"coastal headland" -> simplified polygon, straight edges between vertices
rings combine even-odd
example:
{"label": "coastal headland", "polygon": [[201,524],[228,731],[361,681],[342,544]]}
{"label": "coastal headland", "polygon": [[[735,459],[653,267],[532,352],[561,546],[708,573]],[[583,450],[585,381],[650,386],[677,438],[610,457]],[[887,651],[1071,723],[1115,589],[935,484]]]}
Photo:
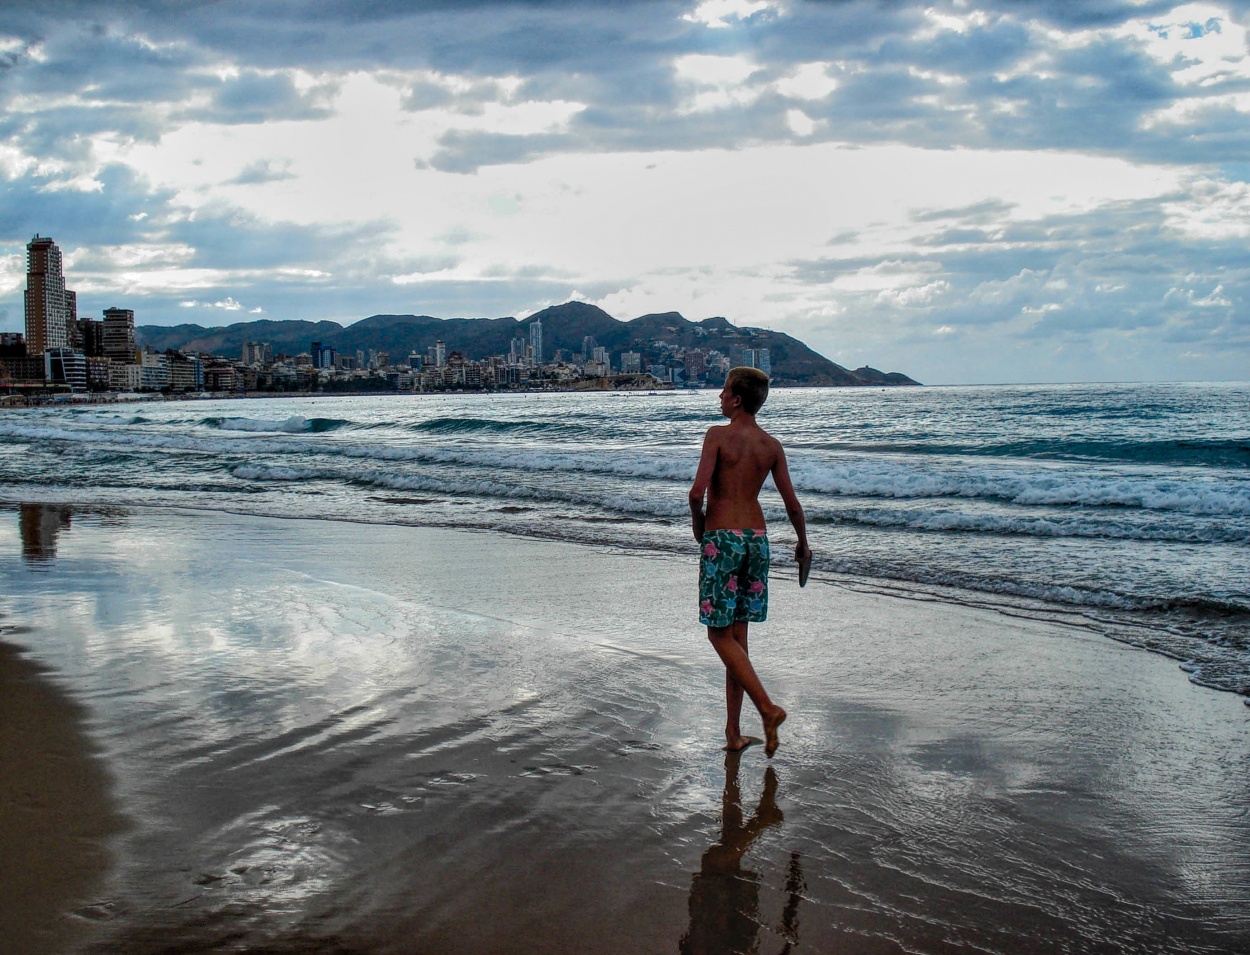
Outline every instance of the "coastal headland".
{"label": "coastal headland", "polygon": [[825,358],[791,335],[769,329],[734,325],[724,317],[693,322],[674,312],[647,315],[623,322],[597,307],[579,301],[543,309],[524,318],[438,318],[422,315],[374,315],[344,327],[335,322],[257,320],[223,327],[138,325],[136,340],[160,352],[168,349],[238,356],[249,342],[265,342],[275,351],[295,355],[308,350],[312,341],[354,362],[360,356],[386,354],[391,365],[407,365],[410,355],[435,356],[438,345],[445,347],[443,362],[454,353],[462,361],[535,361],[533,353],[524,355],[536,322],[541,328],[540,361],[551,365],[545,381],[584,376],[587,365],[596,362],[594,349],[602,349],[599,364],[607,367],[592,371],[590,377],[627,371],[653,373],[659,382],[715,382],[733,365],[767,362],[767,369],[777,386],[913,386],[919,383],[898,372],[885,373],[865,365],[852,371]]}

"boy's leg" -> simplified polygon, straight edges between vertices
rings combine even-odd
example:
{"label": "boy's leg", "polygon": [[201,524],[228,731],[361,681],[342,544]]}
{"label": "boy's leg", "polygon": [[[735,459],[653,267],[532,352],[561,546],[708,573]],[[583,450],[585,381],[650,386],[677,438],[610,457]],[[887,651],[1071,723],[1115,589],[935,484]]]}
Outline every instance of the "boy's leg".
{"label": "boy's leg", "polygon": [[[744,694],[743,687],[726,667],[726,702],[727,712],[726,733],[727,743],[725,750],[731,752],[738,751],[752,744],[762,742],[759,738],[744,736],[741,731],[740,720],[741,707]],[[740,621],[735,623],[729,628],[731,637],[743,650],[749,658],[748,641],[748,622]]]}
{"label": "boy's leg", "polygon": [[709,627],[708,632],[709,639],[731,677],[737,682],[759,711],[765,730],[767,754],[771,756],[778,746],[777,729],[786,718],[785,710],[771,701],[763,687],[744,649],[733,636],[734,627]]}

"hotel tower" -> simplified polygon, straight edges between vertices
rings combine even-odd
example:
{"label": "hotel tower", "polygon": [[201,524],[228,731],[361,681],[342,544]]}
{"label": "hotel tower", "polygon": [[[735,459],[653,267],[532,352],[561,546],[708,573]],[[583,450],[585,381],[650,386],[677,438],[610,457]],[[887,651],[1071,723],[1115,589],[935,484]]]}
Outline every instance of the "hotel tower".
{"label": "hotel tower", "polygon": [[71,325],[76,319],[76,294],[66,289],[62,268],[62,256],[60,250],[52,239],[36,235],[27,246],[28,258],[27,287],[25,293],[25,322],[27,355],[41,356],[49,349],[70,347]]}

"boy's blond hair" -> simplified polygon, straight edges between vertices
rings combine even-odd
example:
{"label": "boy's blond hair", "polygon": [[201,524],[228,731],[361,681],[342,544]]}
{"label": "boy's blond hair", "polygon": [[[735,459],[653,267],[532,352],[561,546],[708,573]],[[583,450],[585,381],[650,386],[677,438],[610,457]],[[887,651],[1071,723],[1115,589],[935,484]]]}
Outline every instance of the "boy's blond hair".
{"label": "boy's blond hair", "polygon": [[726,384],[732,393],[742,399],[742,407],[745,412],[754,416],[763,405],[769,393],[769,378],[764,372],[753,367],[739,366],[730,370],[726,379]]}

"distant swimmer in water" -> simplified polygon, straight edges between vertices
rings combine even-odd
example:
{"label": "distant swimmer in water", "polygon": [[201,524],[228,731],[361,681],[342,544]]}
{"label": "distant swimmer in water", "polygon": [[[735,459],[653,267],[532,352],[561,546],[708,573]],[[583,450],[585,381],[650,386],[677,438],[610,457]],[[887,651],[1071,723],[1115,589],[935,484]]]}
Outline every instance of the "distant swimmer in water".
{"label": "distant swimmer in water", "polygon": [[719,397],[722,414],[730,423],[710,428],[705,435],[700,463],[689,496],[694,537],[700,544],[699,612],[713,646],[726,668],[726,751],[738,751],[760,740],[741,733],[740,714],[744,691],[760,713],[765,737],[765,751],[770,758],[779,746],[778,729],[787,717],[786,711],[769,698],[748,656],[748,624],[766,620],[770,555],[764,516],[757,496],[766,478],[771,474],[798,538],[794,555],[802,567],[812,560],[803,511],[792,486],[782,445],[758,425],[754,417],[768,396],[769,378],[756,368],[732,368]]}

